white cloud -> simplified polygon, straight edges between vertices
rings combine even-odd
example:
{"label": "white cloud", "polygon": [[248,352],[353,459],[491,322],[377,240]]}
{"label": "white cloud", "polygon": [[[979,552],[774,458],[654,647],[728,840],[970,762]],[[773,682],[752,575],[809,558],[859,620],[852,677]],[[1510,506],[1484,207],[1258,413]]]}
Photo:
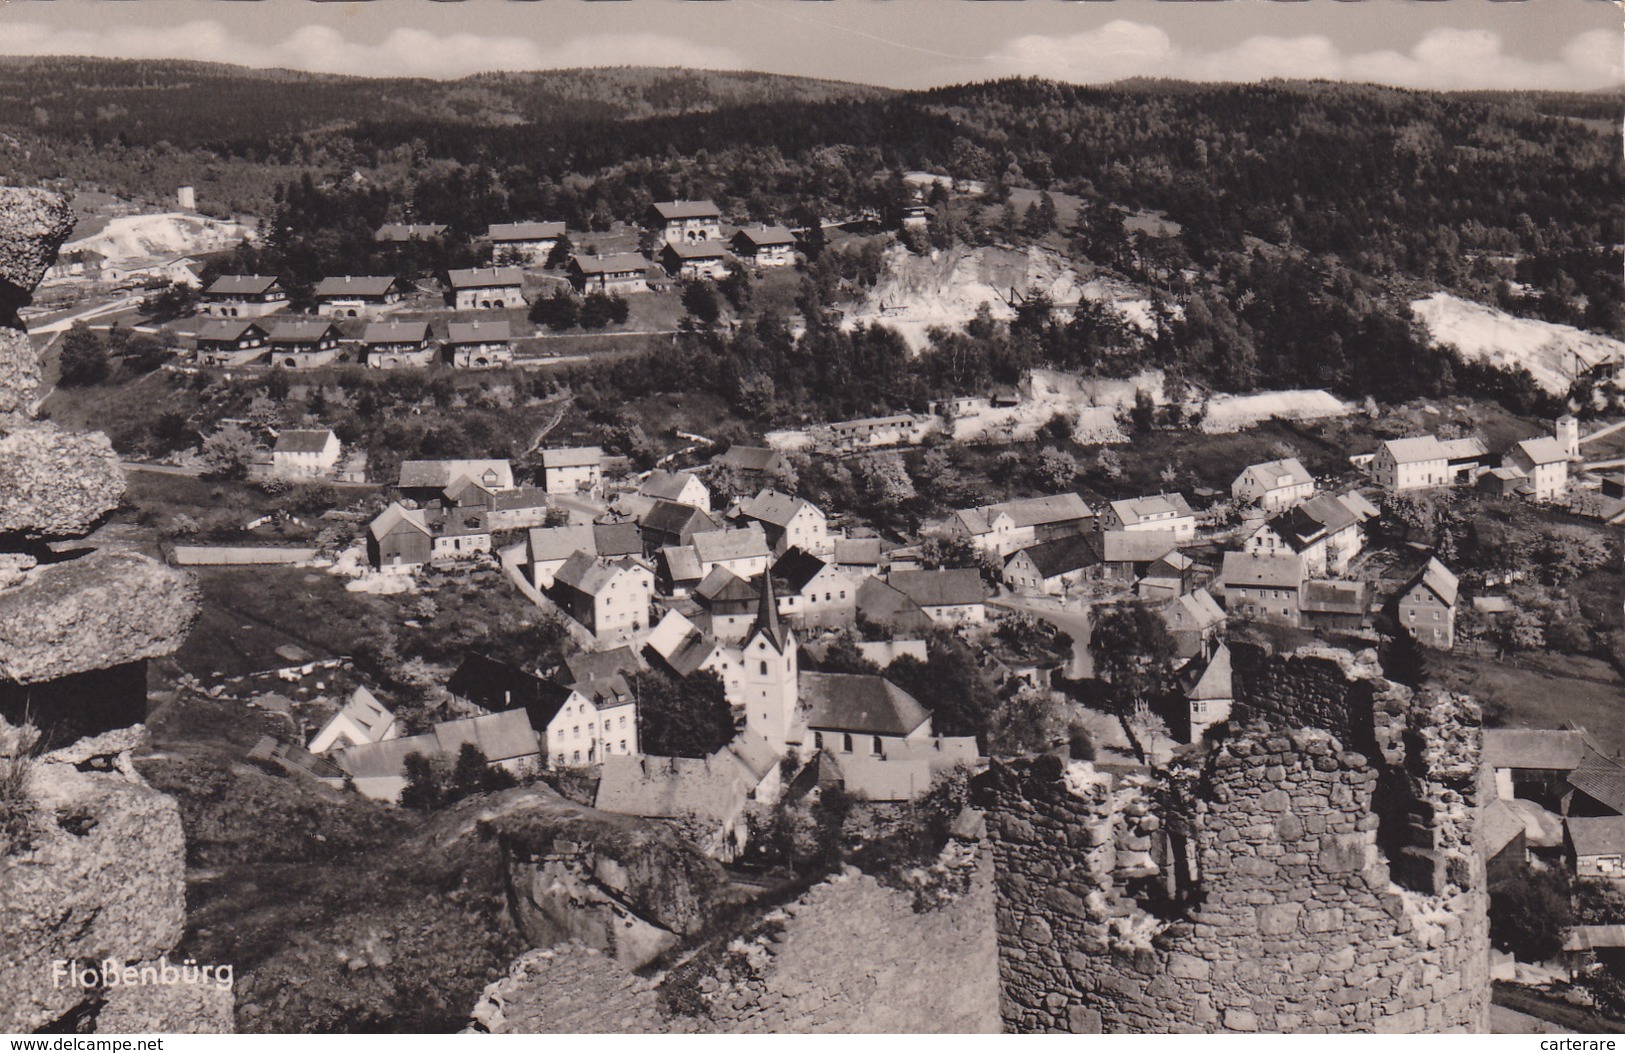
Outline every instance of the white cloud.
{"label": "white cloud", "polygon": [[1486,29],[1433,28],[1406,53],[1384,50],[1344,54],[1327,36],[1256,36],[1228,47],[1208,51],[1177,47],[1159,27],[1119,19],[1092,31],[1059,37],[1031,35],[1014,38],[986,58],[999,74],[1040,76],[1079,83],[1100,83],[1133,76],[1165,77],[1203,81],[1254,81],[1269,78],[1356,80],[1427,89],[1536,89],[1589,90],[1625,83],[1621,35],[1604,30],[1587,31],[1571,39],[1558,60],[1536,61],[1507,54],[1501,37]]}
{"label": "white cloud", "polygon": [[544,46],[528,39],[463,33],[437,34],[414,28],[398,27],[377,43],[353,42],[331,26],[305,25],[279,41],[253,41],[233,34],[216,21],[198,20],[159,29],[122,27],[100,30],[58,29],[39,23],[8,23],[0,15],[0,55],[21,56],[64,55],[148,59],[165,58],[223,62],[255,67],[380,76],[416,76],[444,79],[480,72],[630,65],[731,69],[744,68],[741,58],[731,50],[651,33],[591,35]]}

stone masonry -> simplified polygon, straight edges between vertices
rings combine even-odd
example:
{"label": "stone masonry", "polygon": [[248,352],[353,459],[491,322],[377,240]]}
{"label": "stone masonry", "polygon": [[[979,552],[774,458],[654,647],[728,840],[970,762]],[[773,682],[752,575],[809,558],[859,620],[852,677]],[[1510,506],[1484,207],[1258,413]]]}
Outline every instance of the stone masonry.
{"label": "stone masonry", "polygon": [[1475,841],[1482,785],[1479,714],[1471,700],[1446,694],[1420,695],[1383,678],[1373,656],[1320,650],[1281,657],[1251,646],[1235,649],[1237,703],[1226,738],[1151,775],[1122,777],[1052,756],[993,765],[986,780],[996,875],[1001,1008],[1006,1030],[1094,1032],[1484,1032],[1489,1014],[1487,892]]}

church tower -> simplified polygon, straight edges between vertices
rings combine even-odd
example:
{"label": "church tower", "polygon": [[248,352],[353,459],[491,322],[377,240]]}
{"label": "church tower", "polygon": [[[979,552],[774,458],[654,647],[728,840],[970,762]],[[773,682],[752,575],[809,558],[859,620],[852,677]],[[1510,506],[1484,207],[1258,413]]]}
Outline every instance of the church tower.
{"label": "church tower", "polygon": [[742,684],[746,710],[746,731],[764,737],[776,749],[783,751],[795,720],[799,696],[797,685],[798,645],[793,631],[781,625],[773,592],[770,572],[764,572],[757,617],[743,648]]}

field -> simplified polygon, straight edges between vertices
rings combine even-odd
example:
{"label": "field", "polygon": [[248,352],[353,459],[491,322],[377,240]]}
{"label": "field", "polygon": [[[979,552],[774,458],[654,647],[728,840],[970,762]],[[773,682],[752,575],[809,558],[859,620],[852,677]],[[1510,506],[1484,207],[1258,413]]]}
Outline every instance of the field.
{"label": "field", "polygon": [[1560,728],[1571,722],[1586,729],[1607,754],[1625,757],[1625,682],[1607,662],[1581,656],[1537,653],[1500,661],[1482,657],[1430,655],[1430,675],[1441,687],[1469,694],[1482,705],[1490,726],[1541,728]]}

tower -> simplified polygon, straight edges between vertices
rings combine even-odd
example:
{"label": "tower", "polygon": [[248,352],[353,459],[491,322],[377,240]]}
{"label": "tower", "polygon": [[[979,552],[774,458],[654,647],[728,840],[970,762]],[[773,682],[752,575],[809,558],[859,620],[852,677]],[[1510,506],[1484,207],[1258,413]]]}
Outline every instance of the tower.
{"label": "tower", "polygon": [[780,624],[769,571],[764,573],[757,618],[744,643],[742,679],[747,731],[763,736],[777,749],[783,750],[792,727],[799,698],[797,683],[797,641],[793,631]]}
{"label": "tower", "polygon": [[1566,454],[1571,460],[1579,458],[1579,425],[1577,420],[1573,415],[1566,414],[1556,419],[1554,426],[1554,435],[1558,443],[1563,447]]}

